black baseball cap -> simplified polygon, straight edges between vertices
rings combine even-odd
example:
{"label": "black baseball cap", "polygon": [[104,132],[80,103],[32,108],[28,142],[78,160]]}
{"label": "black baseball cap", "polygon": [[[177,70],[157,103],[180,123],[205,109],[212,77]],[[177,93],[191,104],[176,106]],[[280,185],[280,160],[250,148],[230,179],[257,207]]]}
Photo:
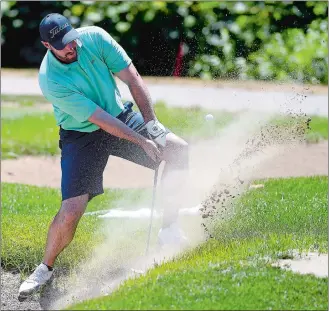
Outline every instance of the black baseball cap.
{"label": "black baseball cap", "polygon": [[67,44],[74,40],[79,38],[79,34],[72,26],[68,19],[62,15],[57,13],[52,13],[43,18],[39,26],[39,30],[42,41],[50,43],[55,49],[59,50],[63,50]]}

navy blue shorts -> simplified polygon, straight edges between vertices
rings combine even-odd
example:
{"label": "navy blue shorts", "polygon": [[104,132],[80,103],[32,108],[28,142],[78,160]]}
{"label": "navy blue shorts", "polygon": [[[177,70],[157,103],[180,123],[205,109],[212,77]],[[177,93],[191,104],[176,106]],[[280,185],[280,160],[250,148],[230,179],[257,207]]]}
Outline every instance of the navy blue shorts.
{"label": "navy blue shorts", "polygon": [[[89,200],[98,195],[103,193],[103,173],[110,155],[116,156],[122,158],[151,169],[155,169],[157,164],[147,155],[143,148],[127,140],[116,137],[100,129],[90,133],[60,129],[60,137],[59,146],[61,150],[61,161],[62,179],[61,183],[62,199],[63,200],[89,193]],[[132,110],[133,104],[129,102],[124,105],[124,110],[117,118],[135,131],[144,136],[148,137],[143,118],[141,114]]]}

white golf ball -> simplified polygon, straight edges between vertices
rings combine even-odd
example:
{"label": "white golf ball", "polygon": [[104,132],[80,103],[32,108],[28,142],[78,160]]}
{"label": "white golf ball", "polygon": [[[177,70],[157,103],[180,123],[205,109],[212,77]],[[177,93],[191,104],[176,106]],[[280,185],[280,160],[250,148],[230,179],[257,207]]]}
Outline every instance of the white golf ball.
{"label": "white golf ball", "polygon": [[207,114],[205,117],[206,121],[209,121],[214,119],[213,115],[211,114]]}

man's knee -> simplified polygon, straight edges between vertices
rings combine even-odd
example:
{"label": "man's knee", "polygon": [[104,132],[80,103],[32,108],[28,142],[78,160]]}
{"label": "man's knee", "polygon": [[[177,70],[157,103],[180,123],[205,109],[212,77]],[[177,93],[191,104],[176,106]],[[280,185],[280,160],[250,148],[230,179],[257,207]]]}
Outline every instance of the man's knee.
{"label": "man's knee", "polygon": [[184,142],[179,146],[177,154],[177,164],[178,168],[183,169],[188,169],[189,163],[189,146],[187,142],[186,141],[182,141]]}
{"label": "man's knee", "polygon": [[85,210],[88,202],[88,195],[84,195],[72,198],[62,201],[62,205],[60,210],[56,216],[56,221],[63,223],[69,224],[73,224],[79,221]]}
{"label": "man's knee", "polygon": [[187,142],[181,138],[175,135],[176,134],[169,133],[167,136],[167,146],[166,151],[164,155],[164,159],[169,166],[175,169],[188,169],[189,157],[189,146]]}

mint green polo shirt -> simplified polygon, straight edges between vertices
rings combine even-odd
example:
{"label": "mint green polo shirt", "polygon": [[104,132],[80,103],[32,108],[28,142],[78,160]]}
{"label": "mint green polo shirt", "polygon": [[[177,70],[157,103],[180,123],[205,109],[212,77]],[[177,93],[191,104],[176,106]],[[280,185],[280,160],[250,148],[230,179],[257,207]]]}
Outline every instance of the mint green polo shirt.
{"label": "mint green polo shirt", "polygon": [[56,122],[64,129],[85,132],[91,132],[100,128],[98,126],[88,121],[88,119],[95,111],[98,106],[105,110],[111,115],[115,117],[119,115],[123,109],[123,105],[120,92],[116,84],[113,74],[122,70],[130,64],[131,60],[121,46],[103,29],[95,26],[76,28],[80,35],[81,46],[77,46],[77,61],[70,64],[66,64],[62,63],[48,50],[42,62],[39,72],[39,84],[42,92],[46,99],[53,105]]}

